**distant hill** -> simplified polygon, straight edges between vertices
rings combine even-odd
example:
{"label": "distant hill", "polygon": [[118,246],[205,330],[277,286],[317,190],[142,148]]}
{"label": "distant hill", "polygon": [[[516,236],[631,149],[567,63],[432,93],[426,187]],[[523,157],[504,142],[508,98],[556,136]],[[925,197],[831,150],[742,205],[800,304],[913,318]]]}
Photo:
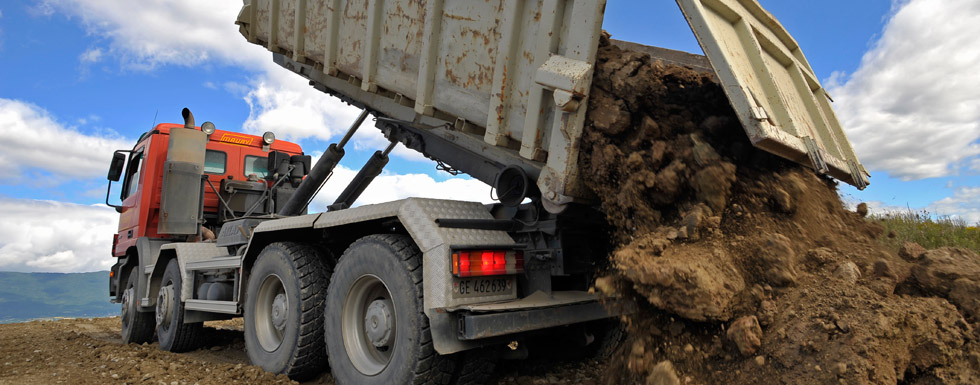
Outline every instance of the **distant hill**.
{"label": "distant hill", "polygon": [[28,273],[0,272],[0,323],[10,323],[27,321],[42,318],[65,317],[100,317],[118,315],[120,305],[110,303],[108,293],[108,271],[87,273]]}

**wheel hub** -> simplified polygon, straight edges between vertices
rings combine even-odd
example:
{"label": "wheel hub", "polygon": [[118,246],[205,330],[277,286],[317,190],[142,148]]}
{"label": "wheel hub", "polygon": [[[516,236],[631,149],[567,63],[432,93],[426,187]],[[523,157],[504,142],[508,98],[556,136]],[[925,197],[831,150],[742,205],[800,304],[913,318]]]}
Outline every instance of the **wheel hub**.
{"label": "wheel hub", "polygon": [[287,320],[287,314],[288,306],[286,298],[284,294],[277,294],[273,301],[270,314],[271,316],[273,325],[279,332],[284,332]]}
{"label": "wheel hub", "polygon": [[158,325],[162,325],[165,329],[169,327],[170,323],[172,308],[172,299],[174,295],[174,290],[173,285],[167,285],[162,287],[161,286],[158,296],[156,306],[156,321]]}
{"label": "wheel hub", "polygon": [[134,293],[134,288],[127,288],[123,293],[121,301],[121,318],[124,325],[127,323],[132,315],[131,312],[131,299]]}
{"label": "wheel hub", "polygon": [[371,302],[366,312],[364,320],[364,328],[368,339],[376,348],[384,347],[390,344],[392,326],[392,319],[390,311],[391,307],[390,300],[384,299],[378,299]]}

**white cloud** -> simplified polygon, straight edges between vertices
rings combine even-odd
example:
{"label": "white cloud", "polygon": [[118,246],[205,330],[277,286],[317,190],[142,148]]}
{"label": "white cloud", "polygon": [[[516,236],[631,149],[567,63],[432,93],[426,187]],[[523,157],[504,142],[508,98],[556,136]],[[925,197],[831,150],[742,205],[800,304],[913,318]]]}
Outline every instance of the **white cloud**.
{"label": "white cloud", "polygon": [[935,214],[942,216],[948,216],[962,219],[968,224],[975,224],[980,223],[980,187],[960,187],[955,190],[954,195],[935,202],[929,205],[927,210]]}
{"label": "white cloud", "polygon": [[0,98],[0,177],[4,178],[4,183],[17,183],[20,176],[26,171],[40,169],[59,177],[76,178],[89,178],[105,175],[113,150],[131,148],[133,142],[113,135],[101,136],[90,136],[60,124],[42,108],[20,101]]}
{"label": "white cloud", "polygon": [[[282,68],[276,66],[268,71],[264,77],[254,82],[244,98],[250,107],[250,114],[244,125],[244,131],[259,134],[266,131],[272,131],[284,139],[297,140],[304,138],[314,138],[329,140],[339,134],[343,134],[359,114],[359,110],[348,105],[309,86],[306,80]],[[373,123],[367,119],[362,128],[374,130]],[[266,58],[270,63],[272,58]]]}
{"label": "white cloud", "polygon": [[168,1],[112,2],[97,0],[45,0],[34,7],[37,13],[48,15],[55,10],[80,19],[89,33],[109,38],[111,45],[110,50],[120,51],[127,66],[136,69],[152,69],[160,65],[173,65],[194,66],[216,59],[226,63],[245,65],[255,69],[260,57],[268,58],[261,48],[249,44],[238,32],[238,27],[233,23],[243,4],[239,1],[200,1],[190,0]]}
{"label": "white cloud", "polygon": [[123,67],[138,70],[152,70],[161,65],[196,66],[217,63],[239,66],[261,74],[245,85],[225,83],[225,89],[244,98],[250,107],[250,114],[242,129],[256,134],[271,130],[281,137],[296,140],[307,138],[329,139],[345,130],[358,114],[357,110],[309,86],[304,79],[274,64],[270,53],[264,48],[247,42],[234,23],[243,2],[231,0],[205,2],[193,0],[140,2],[108,2],[100,0],[48,0],[37,5],[38,12],[54,8],[70,16],[79,17],[90,33],[110,40],[110,52],[121,59]]}
{"label": "white cloud", "polygon": [[0,211],[5,217],[0,223],[0,271],[42,272],[81,272],[107,270],[114,262],[110,254],[112,234],[117,230],[118,216],[113,209],[100,205],[87,206],[61,202],[0,198]]}
{"label": "white cloud", "polygon": [[93,48],[85,51],[79,56],[79,60],[83,63],[95,63],[99,61],[103,57],[103,52],[101,48]]}
{"label": "white cloud", "polygon": [[[358,205],[380,203],[411,197],[460,200],[487,203],[493,202],[490,196],[490,187],[486,184],[475,179],[453,178],[443,181],[438,181],[425,174],[394,174],[385,172],[374,180],[354,204]],[[311,212],[323,211],[327,205],[332,204],[357,173],[357,171],[343,166],[338,166],[310,207]]]}
{"label": "white cloud", "polygon": [[980,60],[980,44],[976,44],[976,37],[980,35],[980,2],[973,0],[894,0],[893,13],[878,41],[863,58],[860,67],[846,82],[839,85],[845,76],[837,73],[829,79],[831,93],[836,99],[836,108],[860,158],[869,169],[888,172],[891,176],[907,180],[953,175],[969,163],[976,165],[976,157],[980,152],[980,97],[980,72],[976,69]]}

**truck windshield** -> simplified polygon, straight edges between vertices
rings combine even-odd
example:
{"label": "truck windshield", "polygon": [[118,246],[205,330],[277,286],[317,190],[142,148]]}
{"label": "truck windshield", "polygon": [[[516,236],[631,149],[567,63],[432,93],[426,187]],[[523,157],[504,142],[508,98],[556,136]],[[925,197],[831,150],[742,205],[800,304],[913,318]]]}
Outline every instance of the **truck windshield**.
{"label": "truck windshield", "polygon": [[244,160],[244,176],[248,177],[247,176],[251,174],[254,174],[260,179],[267,177],[268,173],[267,166],[268,161],[267,158],[247,155]]}

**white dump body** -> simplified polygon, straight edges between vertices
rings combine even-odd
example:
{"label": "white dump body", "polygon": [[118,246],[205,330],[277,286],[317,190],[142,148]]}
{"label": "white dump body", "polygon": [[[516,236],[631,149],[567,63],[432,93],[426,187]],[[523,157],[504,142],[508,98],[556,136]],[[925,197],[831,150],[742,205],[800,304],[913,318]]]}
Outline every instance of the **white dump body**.
{"label": "white dump body", "polygon": [[[442,118],[468,135],[475,135],[489,145],[506,149],[530,170],[544,190],[565,196],[584,195],[567,182],[577,165],[577,146],[584,119],[586,98],[590,88],[605,0],[478,0],[300,0],[296,1],[246,0],[238,21],[248,41],[267,46],[273,53],[285,53],[298,63],[312,64],[326,75],[354,83],[365,93],[388,96],[403,106],[411,106],[417,114]],[[374,104],[369,107],[391,116],[384,106]],[[549,175],[546,187],[540,180],[542,172]],[[362,102],[360,95],[347,95]]]}
{"label": "white dump body", "polygon": [[[281,56],[276,62],[312,80],[326,91],[400,121],[431,127],[430,133],[490,162],[521,167],[535,181],[549,210],[574,201],[590,201],[590,193],[578,179],[578,154],[606,0],[246,0],[238,19],[243,36]],[[755,0],[678,0],[754,144],[761,148],[862,187],[867,180],[830,107],[829,101],[792,38]],[[479,179],[492,183],[492,176],[472,174]]]}

